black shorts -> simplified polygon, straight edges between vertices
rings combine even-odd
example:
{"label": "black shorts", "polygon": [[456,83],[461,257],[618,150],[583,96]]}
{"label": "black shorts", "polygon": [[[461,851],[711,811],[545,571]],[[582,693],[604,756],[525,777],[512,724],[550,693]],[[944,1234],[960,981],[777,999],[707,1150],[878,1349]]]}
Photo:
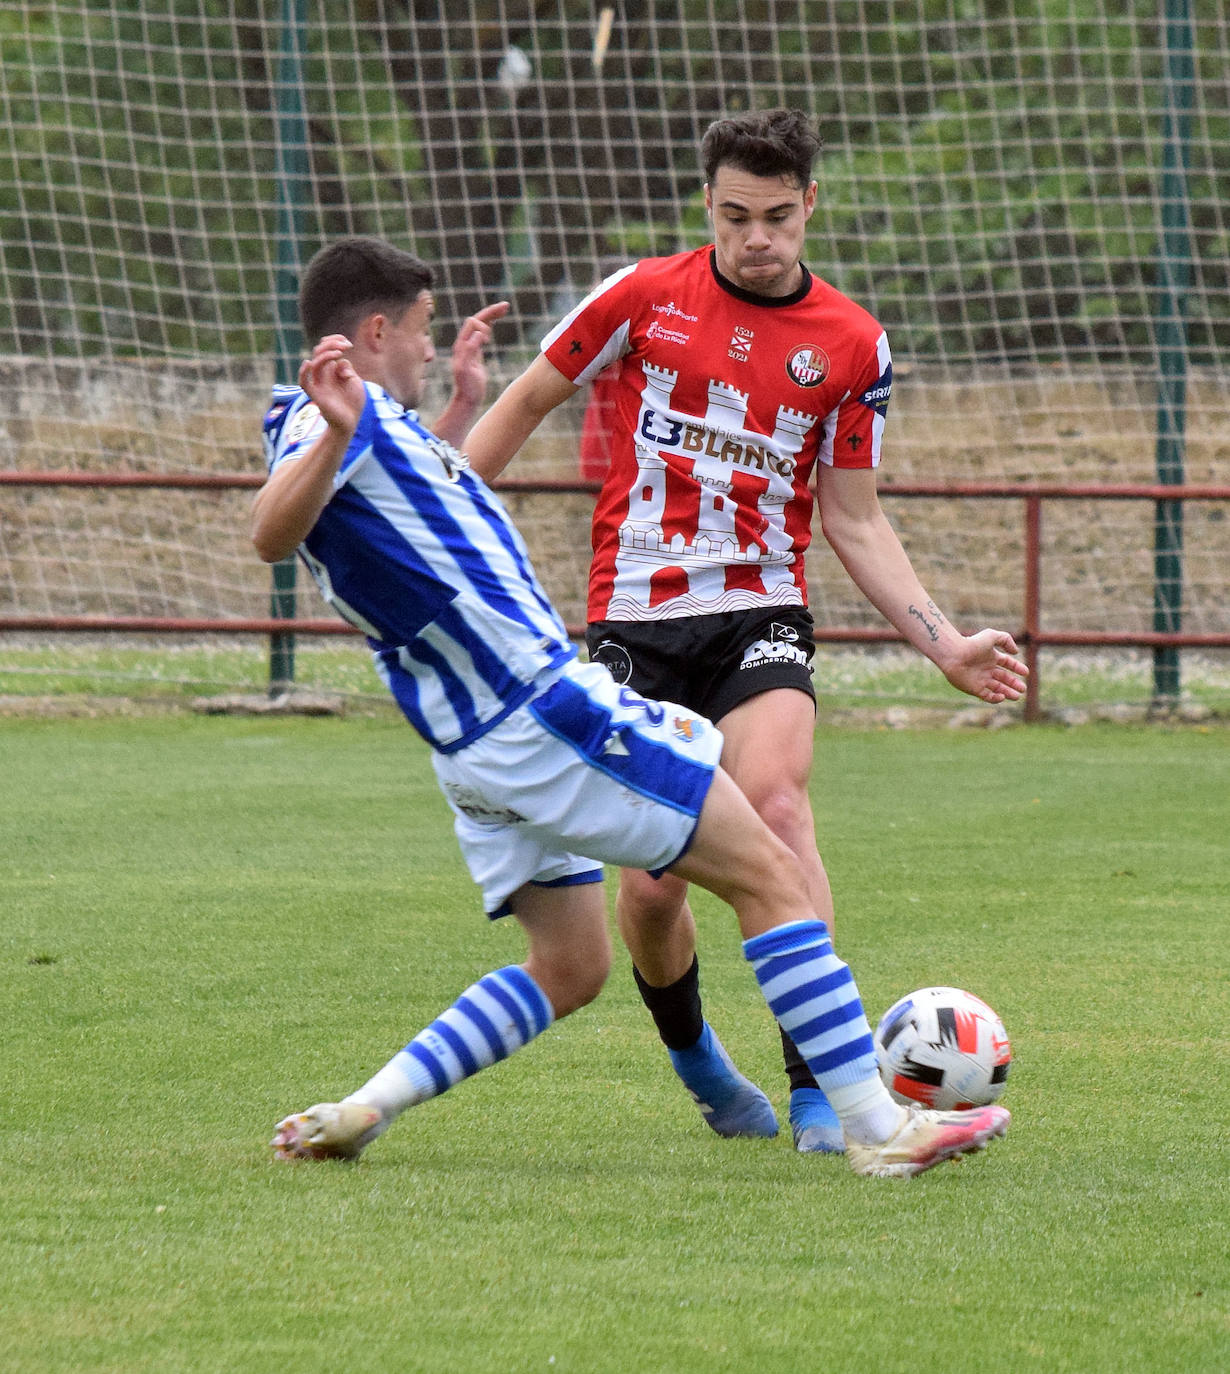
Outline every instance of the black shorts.
{"label": "black shorts", "polygon": [[793,606],[640,622],[606,621],[590,624],[586,636],[590,660],[605,665],[617,682],[649,697],[672,701],[701,713],[715,723],[744,700],[767,690],[785,687],[804,691],[815,701],[811,662],[814,655],[813,621],[806,607]]}

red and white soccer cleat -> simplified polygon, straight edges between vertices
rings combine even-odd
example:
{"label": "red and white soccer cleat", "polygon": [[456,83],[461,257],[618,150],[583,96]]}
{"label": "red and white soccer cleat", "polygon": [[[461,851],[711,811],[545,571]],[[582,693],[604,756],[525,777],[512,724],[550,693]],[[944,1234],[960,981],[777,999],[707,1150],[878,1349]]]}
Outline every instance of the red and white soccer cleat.
{"label": "red and white soccer cleat", "polygon": [[943,1161],[985,1149],[992,1138],[1005,1136],[1011,1115],[1004,1107],[991,1105],[972,1110],[940,1112],[913,1106],[904,1108],[901,1124],[893,1136],[880,1144],[868,1145],[847,1141],[847,1155],[851,1166],[857,1174],[878,1177],[912,1177]]}

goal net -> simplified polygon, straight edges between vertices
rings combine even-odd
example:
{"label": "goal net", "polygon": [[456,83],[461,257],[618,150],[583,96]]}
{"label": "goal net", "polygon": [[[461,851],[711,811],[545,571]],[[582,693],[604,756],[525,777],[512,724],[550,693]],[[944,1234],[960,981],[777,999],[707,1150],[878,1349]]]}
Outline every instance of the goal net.
{"label": "goal net", "polygon": [[[514,309],[497,331],[492,389],[526,364],[543,332],[614,263],[707,242],[696,148],[711,119],[741,109],[791,104],[814,112],[825,140],[807,264],[880,317],[897,362],[880,482],[886,507],[934,598],[961,625],[1022,625],[1025,519],[1018,499],[894,497],[900,485],[1230,483],[1230,106],[1230,27],[1220,0],[859,1],[629,0],[615,5],[503,0],[52,0],[0,8],[0,437],[0,693],[261,685],[268,647],[252,636],[135,635],[143,621],[236,622],[269,616],[269,576],[246,543],[248,490],[48,485],[45,474],[260,475],[258,424],[273,380],[291,380],[301,348],[293,307],[297,271],[320,243],[342,233],[379,233],[437,265],[439,344],[477,305],[506,296]],[[1208,637],[1230,631],[1230,513],[1223,499],[1188,500],[1160,534],[1153,500],[1050,499],[1041,519],[1041,621],[1049,631],[1138,634],[1166,623]],[[546,582],[571,624],[582,621],[590,496],[558,493],[510,498]],[[817,624],[858,629],[883,625],[818,539],[809,568]],[[512,476],[577,479],[583,396],[532,439]],[[299,677],[375,692],[353,644],[302,638]],[[128,630],[100,637],[46,627],[99,617]],[[325,614],[301,579],[298,615]]]}

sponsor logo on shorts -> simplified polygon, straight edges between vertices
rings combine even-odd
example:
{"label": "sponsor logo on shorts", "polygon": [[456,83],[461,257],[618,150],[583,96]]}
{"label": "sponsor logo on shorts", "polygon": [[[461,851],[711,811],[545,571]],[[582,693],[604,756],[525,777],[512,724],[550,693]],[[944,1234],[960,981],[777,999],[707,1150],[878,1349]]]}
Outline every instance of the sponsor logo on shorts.
{"label": "sponsor logo on shorts", "polygon": [[793,381],[800,386],[806,388],[813,388],[824,382],[830,372],[830,362],[824,351],[817,345],[803,345],[794,349],[789,355],[786,361],[786,370]]}
{"label": "sponsor logo on shorts", "polygon": [[606,668],[617,684],[625,685],[631,677],[633,665],[630,656],[624,647],[612,641],[602,641],[593,654],[593,661]]}
{"label": "sponsor logo on shorts", "polygon": [[444,790],[455,808],[469,819],[479,824],[513,824],[524,823],[526,818],[511,808],[491,804],[475,788],[454,784],[445,784]]}
{"label": "sponsor logo on shorts", "polygon": [[[739,671],[770,665],[788,663],[797,665],[811,671],[809,656],[805,649],[798,647],[796,643],[787,642],[785,638],[771,640],[763,639],[754,642],[745,649]],[[789,627],[781,627],[775,626],[774,629],[790,629],[795,641],[798,634]]]}

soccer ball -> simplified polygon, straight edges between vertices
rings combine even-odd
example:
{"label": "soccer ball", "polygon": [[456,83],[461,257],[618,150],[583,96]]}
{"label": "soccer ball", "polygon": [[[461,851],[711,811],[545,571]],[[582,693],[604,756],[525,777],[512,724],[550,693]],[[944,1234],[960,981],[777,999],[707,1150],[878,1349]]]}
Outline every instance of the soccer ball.
{"label": "soccer ball", "polygon": [[901,1104],[916,1104],[940,1110],[966,1109],[993,1103],[1004,1090],[1011,1059],[1010,1042],[1001,1020],[991,1007],[965,990],[939,986],[920,989],[899,1000],[885,1013],[875,1031],[874,1040],[881,1078],[891,1095]]}

